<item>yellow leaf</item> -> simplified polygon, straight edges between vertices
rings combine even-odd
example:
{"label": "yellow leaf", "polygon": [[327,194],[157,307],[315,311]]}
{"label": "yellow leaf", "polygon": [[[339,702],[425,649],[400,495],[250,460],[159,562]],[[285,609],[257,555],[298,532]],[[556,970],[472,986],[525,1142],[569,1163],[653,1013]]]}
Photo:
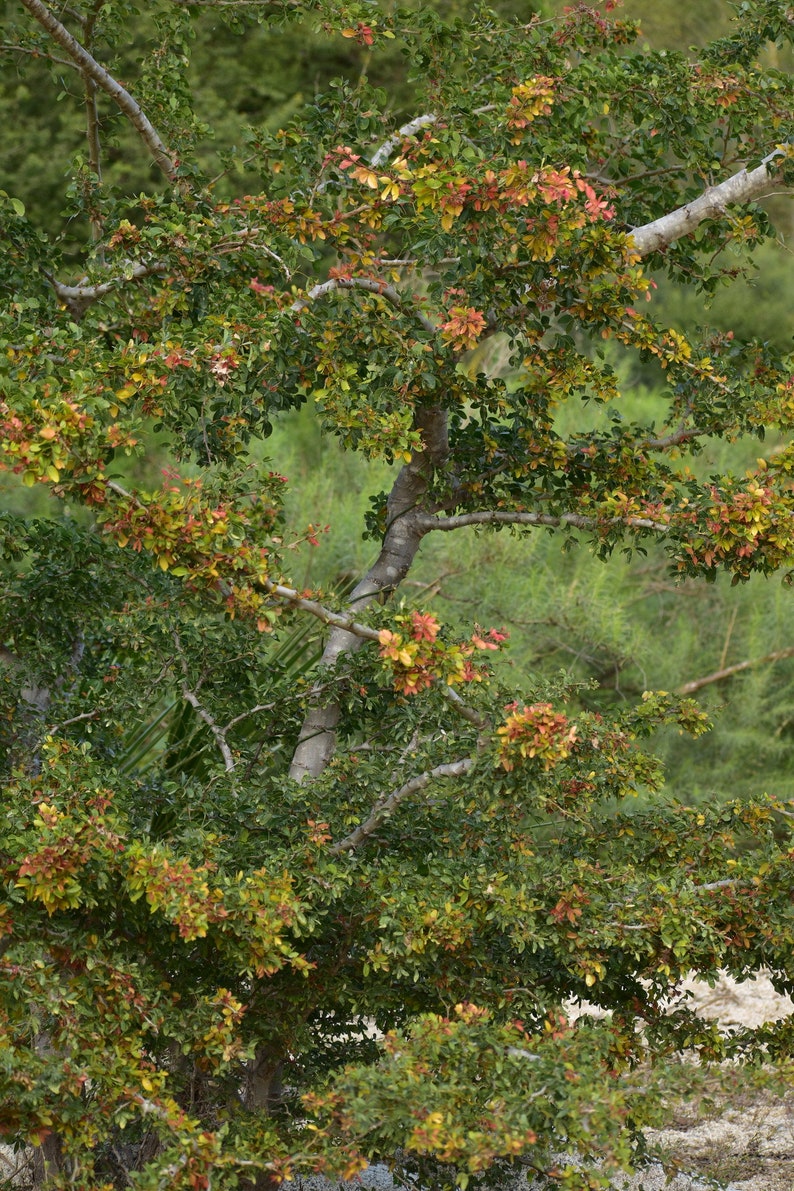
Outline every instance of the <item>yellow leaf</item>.
{"label": "yellow leaf", "polygon": [[164,555],[160,555],[158,558],[158,565],[162,571],[167,571],[169,567],[169,561],[168,557]]}

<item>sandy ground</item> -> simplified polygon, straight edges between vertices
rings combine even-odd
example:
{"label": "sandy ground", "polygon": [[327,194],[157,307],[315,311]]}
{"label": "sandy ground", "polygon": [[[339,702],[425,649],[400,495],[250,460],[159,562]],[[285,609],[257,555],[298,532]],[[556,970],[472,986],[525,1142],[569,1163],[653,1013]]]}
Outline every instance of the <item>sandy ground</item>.
{"label": "sandy ground", "polygon": [[[741,1108],[731,1108],[715,1118],[680,1127],[661,1130],[651,1135],[652,1139],[673,1156],[683,1169],[705,1176],[718,1168],[724,1176],[730,1171],[729,1191],[794,1191],[794,1091],[792,1087],[791,1096],[782,1101],[760,1095],[748,1096]],[[768,979],[762,976],[740,984],[725,975],[713,989],[693,980],[686,986],[693,992],[693,1004],[704,1017],[718,1019],[723,1026],[756,1026],[794,1013],[792,1001],[776,992]],[[694,1191],[705,1184],[695,1177],[680,1175],[669,1186],[669,1191]],[[627,1183],[625,1191],[656,1191],[666,1184],[646,1177]]]}

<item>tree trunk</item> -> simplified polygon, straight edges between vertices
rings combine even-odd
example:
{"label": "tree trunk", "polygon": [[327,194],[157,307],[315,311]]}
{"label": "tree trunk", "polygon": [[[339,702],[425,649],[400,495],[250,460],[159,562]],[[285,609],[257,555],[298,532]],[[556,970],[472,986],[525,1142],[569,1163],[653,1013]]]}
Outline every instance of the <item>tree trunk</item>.
{"label": "tree trunk", "polygon": [[[395,481],[387,503],[387,527],[380,554],[366,575],[352,591],[347,605],[351,612],[359,612],[377,597],[396,590],[412,566],[425,531],[419,523],[422,502],[434,470],[446,460],[448,453],[447,422],[446,412],[437,408],[419,410],[415,426],[422,432],[424,449],[402,468]],[[321,679],[315,686],[290,768],[290,777],[299,782],[321,774],[329,762],[335,749],[339,707],[332,697],[325,696]],[[342,655],[356,651],[363,643],[361,638],[343,629],[332,629],[319,666],[326,669],[334,665]]]}

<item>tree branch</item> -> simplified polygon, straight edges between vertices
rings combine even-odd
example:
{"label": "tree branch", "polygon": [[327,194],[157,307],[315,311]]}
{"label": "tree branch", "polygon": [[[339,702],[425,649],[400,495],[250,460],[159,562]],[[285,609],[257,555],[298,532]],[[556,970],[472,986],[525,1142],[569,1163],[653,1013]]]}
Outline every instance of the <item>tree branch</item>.
{"label": "tree branch", "polygon": [[[418,409],[414,426],[421,432],[424,449],[414,454],[398,473],[387,502],[387,528],[378,558],[350,595],[347,606],[353,609],[365,608],[375,598],[396,589],[410,570],[425,532],[418,524],[418,507],[427,490],[434,468],[443,464],[449,454],[446,412],[436,407]],[[322,682],[315,685],[290,768],[289,776],[296,781],[318,776],[329,762],[335,747],[339,708],[338,703],[326,701]],[[320,662],[321,669],[333,666],[339,657],[360,648],[363,639],[340,627],[331,632]]]}
{"label": "tree branch", "polygon": [[39,24],[43,26],[47,31],[76,64],[85,77],[89,78],[112,99],[138,132],[159,167],[171,182],[176,178],[176,162],[135,99],[93,57],[73,36],[41,0],[20,0],[23,5]]}
{"label": "tree branch", "polygon": [[17,53],[26,54],[35,58],[48,61],[56,65],[62,66],[79,71],[80,69],[74,61],[56,56],[36,47],[28,47],[14,43],[2,43],[0,46],[0,52]]}
{"label": "tree branch", "polygon": [[44,271],[58,298],[78,321],[90,305],[120,286],[130,281],[137,281],[151,275],[163,274],[169,267],[163,262],[154,262],[148,265],[141,263],[135,264],[129,273],[104,282],[91,285],[81,284],[73,286],[62,283],[49,272]]}
{"label": "tree branch", "polygon": [[593,530],[611,525],[624,525],[631,528],[653,529],[662,532],[669,532],[669,525],[641,517],[611,518],[601,522],[596,518],[567,513],[557,515],[528,512],[493,510],[483,510],[474,512],[442,517],[432,514],[421,513],[417,515],[417,525],[425,532],[439,530],[447,532],[470,525],[527,525],[546,526],[554,528],[567,525],[586,530]]}
{"label": "tree branch", "polygon": [[342,630],[364,640],[379,641],[379,630],[356,622],[352,617],[332,612],[316,601],[301,596],[298,591],[266,579],[261,585],[267,592],[314,616],[326,624]]}
{"label": "tree branch", "polygon": [[706,686],[715,683],[751,668],[784,659],[794,657],[794,647],[789,647],[768,654],[758,658],[746,660],[727,667],[722,668],[709,675],[685,683],[678,688],[677,693],[684,695],[692,694]]}
{"label": "tree branch", "polygon": [[344,839],[331,846],[330,851],[332,855],[338,855],[356,848],[369,838],[394,811],[405,798],[423,789],[433,780],[440,778],[461,776],[470,770],[474,763],[473,758],[464,758],[457,761],[440,765],[431,770],[414,777],[389,794],[382,797],[376,802],[368,818]]}
{"label": "tree branch", "polygon": [[333,278],[314,287],[308,292],[305,299],[297,299],[290,309],[297,313],[308,307],[310,303],[336,290],[345,289],[362,289],[382,297],[399,310],[415,318],[430,334],[435,334],[437,329],[429,319],[414,307],[409,306],[393,286],[381,280],[361,277]]}
{"label": "tree branch", "polygon": [[749,172],[743,169],[718,185],[710,187],[695,200],[647,224],[632,228],[631,235],[634,249],[643,257],[660,250],[694,231],[697,226],[705,220],[724,216],[727,205],[733,203],[746,203],[768,194],[780,181],[779,173],[767,168],[776,158],[788,156],[785,148],[778,147],[765,157],[759,166]]}
{"label": "tree branch", "polygon": [[180,688],[183,696],[209,728],[223,757],[226,772],[233,772],[235,768],[234,758],[226,740],[224,730],[220,728],[210,713],[204,708],[195,692],[188,687],[189,670],[187,660],[184,653],[179,635],[175,630],[172,635],[179,657],[184,679]]}
{"label": "tree branch", "polygon": [[397,132],[387,139],[370,158],[370,164],[375,168],[379,167],[389,159],[394,151],[405,138],[412,136],[423,128],[436,123],[438,119],[438,115],[427,113],[416,118],[400,127]]}

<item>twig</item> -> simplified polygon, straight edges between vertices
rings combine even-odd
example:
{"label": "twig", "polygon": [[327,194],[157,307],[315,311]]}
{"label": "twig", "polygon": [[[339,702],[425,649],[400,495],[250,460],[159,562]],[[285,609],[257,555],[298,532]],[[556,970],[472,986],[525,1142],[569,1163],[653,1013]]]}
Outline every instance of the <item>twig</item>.
{"label": "twig", "polygon": [[372,835],[406,797],[423,789],[433,780],[440,778],[461,776],[470,770],[475,762],[472,758],[464,758],[457,761],[440,765],[431,770],[412,778],[399,788],[384,796],[376,802],[368,818],[344,839],[331,846],[330,851],[332,855],[338,855],[356,848]]}
{"label": "twig", "polygon": [[677,693],[684,695],[693,693],[710,684],[715,683],[751,668],[757,666],[785,659],[794,656],[794,646],[785,649],[776,651],[758,658],[746,660],[718,670],[711,674],[701,678],[687,682],[678,688]]}
{"label": "twig", "polygon": [[296,300],[292,305],[291,310],[297,313],[308,307],[310,303],[336,290],[345,289],[361,289],[382,297],[399,310],[417,319],[424,329],[432,334],[436,334],[436,327],[429,319],[414,307],[408,306],[395,288],[382,280],[360,277],[334,278],[317,285],[307,292],[306,298]]}
{"label": "twig", "polygon": [[41,0],[21,0],[22,4],[45,29],[77,65],[85,77],[91,78],[115,103],[136,129],[159,167],[170,181],[175,180],[177,165],[155,129],[133,97],[93,57],[72,35]]}

